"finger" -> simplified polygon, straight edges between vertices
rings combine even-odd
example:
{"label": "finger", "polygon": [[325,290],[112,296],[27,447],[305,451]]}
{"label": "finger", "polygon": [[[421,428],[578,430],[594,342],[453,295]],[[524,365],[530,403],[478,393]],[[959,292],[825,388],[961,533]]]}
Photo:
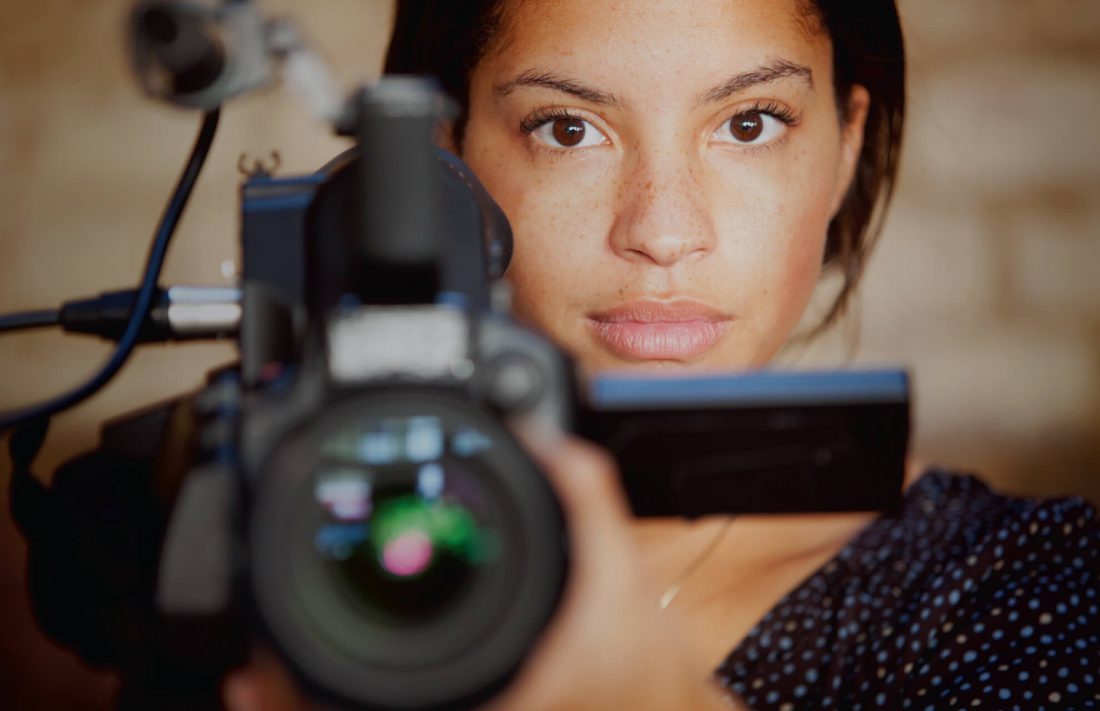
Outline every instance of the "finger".
{"label": "finger", "polygon": [[638,587],[635,543],[629,528],[630,514],[618,480],[617,468],[609,456],[595,446],[574,438],[563,436],[554,441],[545,439],[528,442],[524,434],[524,443],[542,468],[561,502],[570,541],[571,572],[564,602],[566,608],[599,598],[616,595],[623,585]]}
{"label": "finger", "polygon": [[222,689],[223,699],[228,711],[300,711],[306,709],[307,705],[289,674],[273,656],[266,652],[258,652],[247,666],[234,672],[225,678]]}
{"label": "finger", "polygon": [[629,520],[630,510],[621,486],[616,463],[604,450],[581,439],[561,434],[552,435],[541,431],[518,428],[517,433],[522,443],[545,473],[562,501],[571,524],[579,527],[624,524]]}

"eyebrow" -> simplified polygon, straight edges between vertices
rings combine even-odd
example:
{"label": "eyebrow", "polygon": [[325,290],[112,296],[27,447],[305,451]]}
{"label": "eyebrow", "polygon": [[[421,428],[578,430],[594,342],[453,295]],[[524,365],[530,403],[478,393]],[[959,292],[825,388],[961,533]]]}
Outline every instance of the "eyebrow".
{"label": "eyebrow", "polygon": [[701,95],[700,103],[711,103],[724,100],[751,87],[776,81],[788,77],[796,77],[805,81],[812,90],[814,84],[812,71],[809,67],[784,60],[778,60],[749,71],[736,74],[720,85],[713,88]]}
{"label": "eyebrow", "polygon": [[[494,92],[501,96],[507,96],[520,87],[539,87],[555,90],[601,106],[621,106],[626,103],[614,94],[590,87],[554,72],[532,69],[494,86]],[[769,83],[788,77],[796,77],[805,81],[812,89],[814,85],[812,70],[808,67],[785,60],[777,60],[752,70],[736,74],[723,83],[702,94],[698,103],[702,104],[721,101],[754,86]]]}
{"label": "eyebrow", "polygon": [[619,106],[623,103],[618,97],[611,93],[592,88],[558,74],[551,72],[534,69],[524,72],[509,80],[494,86],[494,92],[504,97],[521,87],[538,87],[547,88],[565,93],[595,104],[605,106]]}

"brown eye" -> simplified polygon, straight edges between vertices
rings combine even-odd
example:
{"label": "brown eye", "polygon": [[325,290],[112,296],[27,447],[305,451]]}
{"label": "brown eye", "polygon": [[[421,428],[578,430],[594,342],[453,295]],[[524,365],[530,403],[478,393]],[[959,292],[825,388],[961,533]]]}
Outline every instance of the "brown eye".
{"label": "brown eye", "polygon": [[582,118],[569,115],[555,115],[543,117],[536,114],[521,124],[521,130],[532,135],[535,140],[547,147],[559,151],[581,149],[607,144],[609,140],[596,126]]}
{"label": "brown eye", "polygon": [[561,118],[553,121],[552,128],[552,134],[555,141],[564,147],[574,147],[580,144],[584,139],[586,131],[585,126],[585,122],[577,118]]}
{"label": "brown eye", "polygon": [[733,117],[730,121],[730,131],[733,137],[738,141],[747,143],[752,142],[759,138],[763,132],[764,128],[764,120],[762,115],[758,112],[752,112],[743,114]]}
{"label": "brown eye", "polygon": [[798,125],[799,119],[789,114],[776,111],[760,109],[749,109],[727,119],[712,133],[712,140],[729,145],[745,147],[760,147],[773,143],[782,138],[786,131],[793,126]]}

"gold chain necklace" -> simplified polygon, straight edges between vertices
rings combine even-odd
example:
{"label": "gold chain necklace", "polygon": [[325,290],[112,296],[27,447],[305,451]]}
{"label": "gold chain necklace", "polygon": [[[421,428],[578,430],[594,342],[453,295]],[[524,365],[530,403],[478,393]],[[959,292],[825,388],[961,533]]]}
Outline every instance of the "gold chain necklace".
{"label": "gold chain necklace", "polygon": [[702,565],[715,551],[727,532],[734,518],[730,516],[724,521],[715,535],[708,543],[706,547],[691,561],[666,589],[659,599],[659,609],[662,611],[668,608],[692,574],[696,572]]}

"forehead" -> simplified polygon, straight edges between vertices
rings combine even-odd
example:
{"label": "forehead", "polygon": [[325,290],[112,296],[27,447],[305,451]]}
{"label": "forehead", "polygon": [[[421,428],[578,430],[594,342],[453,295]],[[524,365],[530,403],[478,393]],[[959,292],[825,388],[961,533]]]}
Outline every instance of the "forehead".
{"label": "forehead", "polygon": [[706,85],[708,81],[780,59],[812,67],[815,81],[830,81],[832,56],[828,35],[820,29],[812,0],[506,0],[499,32],[483,61],[496,75],[545,67],[566,71],[606,84],[642,85],[661,82],[680,89]]}

